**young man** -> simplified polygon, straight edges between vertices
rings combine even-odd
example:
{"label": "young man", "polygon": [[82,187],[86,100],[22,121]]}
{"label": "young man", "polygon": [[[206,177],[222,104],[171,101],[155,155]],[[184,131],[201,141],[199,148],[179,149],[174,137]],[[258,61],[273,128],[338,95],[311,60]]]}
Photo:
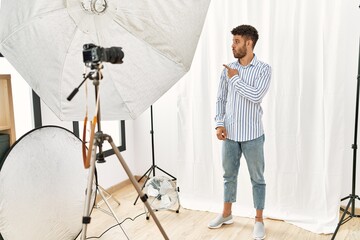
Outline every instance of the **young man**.
{"label": "young man", "polygon": [[265,238],[265,229],[263,221],[263,212],[265,200],[264,157],[263,149],[264,141],[264,132],[262,124],[262,109],[260,104],[268,89],[270,84],[271,74],[271,66],[258,60],[253,51],[258,39],[258,32],[254,27],[247,25],[242,25],[235,28],[231,31],[233,37],[232,52],[237,61],[223,66],[225,67],[221,75],[218,91],[216,105],[216,135],[219,140],[223,140],[222,153],[222,163],[224,171],[224,200],[223,213],[209,223],[208,228],[218,228],[225,224],[230,224],[234,222],[231,213],[232,203],[236,201],[238,170],[239,172],[241,154],[243,154],[246,159],[251,180],[254,206],[256,210],[255,223],[253,232],[253,236],[256,240]]}

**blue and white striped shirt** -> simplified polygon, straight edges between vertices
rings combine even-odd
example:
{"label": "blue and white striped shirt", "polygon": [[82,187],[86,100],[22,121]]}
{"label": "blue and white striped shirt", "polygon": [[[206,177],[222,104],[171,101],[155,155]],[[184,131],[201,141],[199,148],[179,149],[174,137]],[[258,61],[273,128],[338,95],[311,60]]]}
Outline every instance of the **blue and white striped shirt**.
{"label": "blue and white striped shirt", "polygon": [[229,67],[238,70],[239,74],[234,76],[230,80],[227,76],[227,72],[226,67],[222,72],[219,85],[216,104],[216,114],[215,119],[216,123],[216,127],[224,126],[227,132],[227,138],[236,141],[245,141],[252,140],[264,134],[262,122],[262,116],[263,112],[260,104],[268,89],[270,84],[271,74],[271,67],[267,64],[258,60],[255,55],[254,56],[250,64],[246,66],[242,66],[238,61],[228,64]]}

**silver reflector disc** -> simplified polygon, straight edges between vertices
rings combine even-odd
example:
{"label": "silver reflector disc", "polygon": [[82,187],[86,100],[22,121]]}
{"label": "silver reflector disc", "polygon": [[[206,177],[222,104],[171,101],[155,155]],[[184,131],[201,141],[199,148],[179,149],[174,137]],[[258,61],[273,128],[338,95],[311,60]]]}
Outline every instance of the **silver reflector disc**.
{"label": "silver reflector disc", "polygon": [[6,157],[0,170],[0,232],[5,240],[44,239],[75,239],[80,233],[82,226],[82,220],[87,182],[87,171],[83,166],[81,146],[81,140],[71,132],[63,128],[54,126],[48,126],[33,130],[25,135],[14,144]]}

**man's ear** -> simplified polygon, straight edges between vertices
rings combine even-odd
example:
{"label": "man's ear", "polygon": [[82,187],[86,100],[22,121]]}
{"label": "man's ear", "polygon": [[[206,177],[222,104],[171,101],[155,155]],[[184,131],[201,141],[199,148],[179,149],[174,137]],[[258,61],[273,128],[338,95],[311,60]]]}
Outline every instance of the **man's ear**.
{"label": "man's ear", "polygon": [[249,47],[251,47],[252,49],[253,45],[253,41],[250,39],[249,38],[246,42],[246,46]]}

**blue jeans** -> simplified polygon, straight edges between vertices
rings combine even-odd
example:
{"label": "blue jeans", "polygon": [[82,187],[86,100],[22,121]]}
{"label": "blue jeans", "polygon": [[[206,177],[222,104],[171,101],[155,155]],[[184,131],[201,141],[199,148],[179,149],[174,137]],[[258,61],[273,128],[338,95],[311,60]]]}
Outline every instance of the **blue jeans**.
{"label": "blue jeans", "polygon": [[237,188],[237,181],[240,164],[240,159],[243,153],[247,163],[252,185],[253,199],[255,209],[264,210],[265,200],[265,188],[266,186],[264,176],[264,167],[265,169],[263,148],[265,137],[263,135],[253,140],[242,142],[238,142],[227,139],[223,141],[222,156],[222,163],[224,171],[224,202],[236,202]]}

